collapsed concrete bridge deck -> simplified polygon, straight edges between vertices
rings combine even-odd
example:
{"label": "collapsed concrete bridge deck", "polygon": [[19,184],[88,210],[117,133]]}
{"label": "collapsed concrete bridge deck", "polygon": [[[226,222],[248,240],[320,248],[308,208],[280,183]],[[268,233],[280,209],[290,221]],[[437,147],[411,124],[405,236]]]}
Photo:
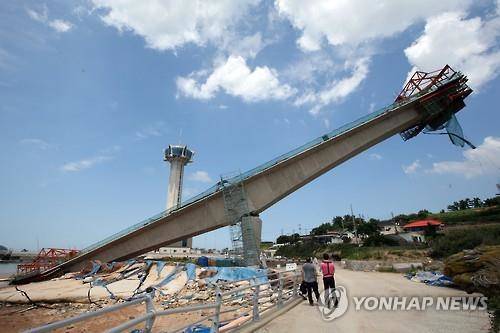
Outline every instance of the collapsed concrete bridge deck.
{"label": "collapsed concrete bridge deck", "polygon": [[[459,72],[449,71],[444,72],[447,67],[440,71],[441,78],[429,82],[421,89],[415,89],[407,95],[400,95],[394,103],[316,139],[307,144],[232,179],[243,183],[250,211],[255,216],[308,183],[335,167],[369,148],[398,133],[411,130],[417,133],[430,123],[444,122],[465,106],[463,100],[471,91],[466,84],[467,78]],[[45,276],[80,269],[91,260],[106,262],[128,259],[146,252],[181,240],[208,232],[231,224],[225,213],[221,181],[210,189],[172,209],[133,226],[85,249],[76,257],[44,273]]]}

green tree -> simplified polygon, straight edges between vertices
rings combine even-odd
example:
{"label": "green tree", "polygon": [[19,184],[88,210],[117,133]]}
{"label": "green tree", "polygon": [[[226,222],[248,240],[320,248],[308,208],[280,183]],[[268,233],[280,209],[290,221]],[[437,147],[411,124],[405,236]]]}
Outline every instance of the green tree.
{"label": "green tree", "polygon": [[423,219],[428,217],[430,214],[430,212],[428,210],[424,209],[419,211],[418,211],[417,215],[419,219]]}
{"label": "green tree", "polygon": [[360,223],[358,226],[357,231],[359,235],[364,235],[369,236],[379,234],[378,225],[378,223],[373,221],[369,222]]}
{"label": "green tree", "polygon": [[472,206],[475,208],[480,208],[484,205],[483,204],[480,198],[476,197],[472,199]]}
{"label": "green tree", "polygon": [[483,206],[486,207],[493,207],[499,205],[500,205],[500,196],[498,196],[496,197],[488,198],[483,201]]}

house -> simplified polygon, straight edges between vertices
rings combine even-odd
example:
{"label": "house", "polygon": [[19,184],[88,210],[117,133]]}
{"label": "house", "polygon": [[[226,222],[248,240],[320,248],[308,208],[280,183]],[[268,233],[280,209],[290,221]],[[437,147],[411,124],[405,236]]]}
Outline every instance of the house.
{"label": "house", "polygon": [[437,231],[443,228],[443,223],[437,220],[431,219],[427,219],[423,220],[420,220],[411,222],[403,226],[404,231],[407,232],[420,232],[422,233],[431,228]]}
{"label": "house", "polygon": [[378,222],[378,226],[379,230],[382,235],[394,235],[403,232],[403,228],[401,227],[399,222],[396,222],[392,220],[385,220],[387,221],[382,221]]}
{"label": "house", "polygon": [[303,241],[313,241],[316,243],[325,245],[326,244],[339,244],[343,243],[342,236],[341,232],[329,231],[325,234],[319,235],[303,235],[299,237]]}
{"label": "house", "polygon": [[397,235],[409,242],[415,242],[420,243],[425,242],[425,233],[430,229],[436,231],[441,230],[444,226],[442,222],[432,219],[427,219],[421,220],[411,222],[403,226],[403,231]]}

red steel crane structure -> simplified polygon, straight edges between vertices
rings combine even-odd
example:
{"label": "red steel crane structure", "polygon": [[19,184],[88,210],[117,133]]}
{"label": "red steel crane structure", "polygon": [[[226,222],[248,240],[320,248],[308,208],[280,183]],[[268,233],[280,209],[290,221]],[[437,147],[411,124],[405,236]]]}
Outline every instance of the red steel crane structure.
{"label": "red steel crane structure", "polygon": [[42,248],[37,256],[33,261],[34,262],[19,264],[17,267],[17,274],[27,274],[35,272],[42,272],[49,269],[54,267],[78,255],[79,251],[74,249],[50,248]]}

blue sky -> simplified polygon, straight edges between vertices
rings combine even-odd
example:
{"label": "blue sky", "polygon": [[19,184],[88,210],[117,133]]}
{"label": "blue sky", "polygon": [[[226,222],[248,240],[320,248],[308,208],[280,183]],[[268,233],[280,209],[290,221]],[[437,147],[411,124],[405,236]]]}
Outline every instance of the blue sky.
{"label": "blue sky", "polygon": [[[498,38],[500,34],[499,2],[491,1],[408,1],[306,1],[140,1],[97,0],[91,1],[5,1],[0,4],[0,121],[2,160],[0,167],[0,244],[15,248],[56,247],[81,248],[165,209],[168,167],[162,160],[162,151],[170,143],[185,143],[196,152],[194,163],[186,167],[185,199],[211,186],[221,174],[251,168],[376,109],[392,103],[412,69],[433,70],[448,64],[468,75],[475,93],[467,99],[467,107],[457,115],[467,136],[479,148],[473,151],[454,146],[443,136],[421,135],[405,143],[397,135],[334,169],[264,212],[263,240],[272,240],[282,232],[304,231],[335,216],[348,213],[351,203],[356,214],[379,218],[426,208],[437,212],[452,201],[466,197],[492,197],[500,180],[500,115],[498,111],[500,56]],[[229,231],[223,229],[195,238],[194,246],[220,248],[229,245]]]}

